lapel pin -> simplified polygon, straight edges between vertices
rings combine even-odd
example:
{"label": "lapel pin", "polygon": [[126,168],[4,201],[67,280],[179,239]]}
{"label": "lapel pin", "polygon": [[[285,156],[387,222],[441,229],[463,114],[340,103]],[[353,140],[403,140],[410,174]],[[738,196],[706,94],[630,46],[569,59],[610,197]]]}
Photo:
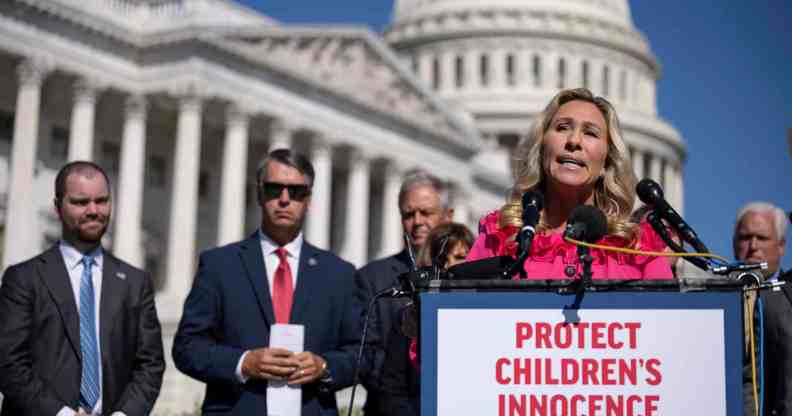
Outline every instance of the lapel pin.
{"label": "lapel pin", "polygon": [[308,260],[308,265],[311,266],[315,266],[319,263],[318,262],[315,257],[310,257]]}
{"label": "lapel pin", "polygon": [[116,277],[122,280],[125,280],[126,278],[126,274],[122,272],[116,272]]}

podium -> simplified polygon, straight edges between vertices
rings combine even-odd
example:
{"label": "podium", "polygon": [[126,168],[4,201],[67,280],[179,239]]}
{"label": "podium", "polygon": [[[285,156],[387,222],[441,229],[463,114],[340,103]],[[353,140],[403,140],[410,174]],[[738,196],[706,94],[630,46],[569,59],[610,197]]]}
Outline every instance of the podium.
{"label": "podium", "polygon": [[576,283],[568,280],[535,281],[491,280],[429,280],[416,283],[420,313],[421,415],[574,416],[742,415],[743,299],[740,283],[722,279],[662,281],[597,281],[584,291],[577,290]]}

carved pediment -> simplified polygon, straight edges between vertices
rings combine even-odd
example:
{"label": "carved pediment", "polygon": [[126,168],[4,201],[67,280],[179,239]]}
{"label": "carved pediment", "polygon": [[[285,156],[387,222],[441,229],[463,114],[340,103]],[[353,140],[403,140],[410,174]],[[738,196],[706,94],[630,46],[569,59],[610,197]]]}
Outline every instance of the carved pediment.
{"label": "carved pediment", "polygon": [[288,28],[280,27],[241,32],[212,39],[210,42],[244,57],[315,85],[320,88],[409,124],[429,131],[467,148],[477,148],[477,141],[471,128],[437,101],[408,70],[399,64],[395,55],[367,30],[360,29],[316,28]]}

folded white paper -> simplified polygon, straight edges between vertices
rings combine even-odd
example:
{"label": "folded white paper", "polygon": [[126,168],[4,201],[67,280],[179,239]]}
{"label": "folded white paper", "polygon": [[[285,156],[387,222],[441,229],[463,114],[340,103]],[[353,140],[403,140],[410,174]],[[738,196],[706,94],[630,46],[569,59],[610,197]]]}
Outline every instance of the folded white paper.
{"label": "folded white paper", "polygon": [[[274,381],[270,380],[267,389],[267,416],[301,416],[301,401],[302,391],[301,386],[289,386],[286,381]],[[270,348],[282,348],[296,353],[304,351],[304,325],[280,324],[275,324],[270,327]]]}

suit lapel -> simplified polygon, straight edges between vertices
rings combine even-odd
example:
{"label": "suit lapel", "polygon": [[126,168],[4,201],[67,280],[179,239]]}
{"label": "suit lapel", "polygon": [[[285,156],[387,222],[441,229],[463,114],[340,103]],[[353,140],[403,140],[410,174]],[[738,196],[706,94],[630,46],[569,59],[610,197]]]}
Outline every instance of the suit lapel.
{"label": "suit lapel", "polygon": [[297,283],[294,293],[289,323],[303,323],[310,289],[317,287],[311,283],[318,279],[322,278],[318,275],[319,267],[319,253],[317,249],[304,241],[300,253]]}
{"label": "suit lapel", "polygon": [[81,358],[81,352],[79,336],[79,316],[74,294],[67,270],[61,252],[57,244],[42,254],[42,263],[39,270],[42,280],[53,297],[56,302],[67,336],[78,358]]}
{"label": "suit lapel", "polygon": [[240,254],[243,265],[246,271],[246,275],[254,289],[260,308],[267,322],[271,324],[275,322],[271,295],[269,291],[266,268],[263,259],[263,255],[259,238],[258,233],[254,233],[252,236],[242,242],[240,246]]}
{"label": "suit lapel", "polygon": [[110,366],[105,364],[109,362],[110,356],[110,330],[122,306],[123,295],[126,289],[126,276],[120,272],[119,264],[117,259],[105,251],[103,254],[102,281],[100,303],[99,307],[100,319],[100,340],[103,370],[106,371]]}

